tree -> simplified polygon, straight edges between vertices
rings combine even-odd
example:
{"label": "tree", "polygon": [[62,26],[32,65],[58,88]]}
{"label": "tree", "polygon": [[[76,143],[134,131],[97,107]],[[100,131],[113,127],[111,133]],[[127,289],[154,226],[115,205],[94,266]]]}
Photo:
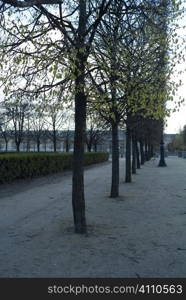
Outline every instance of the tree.
{"label": "tree", "polygon": [[32,106],[32,117],[30,121],[31,123],[31,128],[33,131],[32,137],[33,137],[36,143],[37,147],[37,151],[40,152],[40,148],[41,140],[45,131],[46,121],[45,123],[44,116],[44,106],[43,108],[40,104],[39,106],[35,104],[36,105]]}
{"label": "tree", "polygon": [[[20,13],[16,21],[14,21],[18,35],[19,41],[12,43],[13,47],[18,46],[31,39],[34,45],[35,40],[38,35],[43,35],[47,32],[53,30],[58,30],[62,37],[62,44],[57,43],[58,51],[58,58],[61,57],[61,52],[64,45],[68,51],[68,57],[70,58],[74,87],[75,111],[75,125],[74,148],[73,175],[72,200],[75,230],[76,233],[86,233],[85,207],[84,190],[84,177],[83,173],[84,151],[84,146],[86,122],[86,107],[85,78],[85,69],[90,52],[92,43],[97,29],[112,0],[89,1],[79,0],[77,4],[72,1],[68,1],[36,0],[27,1],[11,0],[2,0],[0,9],[4,12],[4,17],[8,10],[10,13],[13,11],[12,7],[17,7],[16,11]],[[33,20],[26,26],[22,23],[22,28],[19,27],[20,14],[27,8],[32,12]],[[41,31],[35,30],[38,26]],[[46,7],[45,4],[51,4]],[[48,23],[46,26],[46,19]],[[44,54],[40,52],[42,56]]]}
{"label": "tree", "polygon": [[110,197],[114,198],[119,196],[119,149],[118,130],[121,119],[124,112],[125,108],[121,103],[122,95],[122,90],[118,82],[119,82],[120,70],[121,42],[125,33],[124,26],[125,20],[124,16],[126,12],[126,1],[113,1],[98,31],[98,33],[94,42],[93,63],[93,72],[90,76],[93,84],[97,89],[92,91],[92,97],[96,100],[91,103],[93,108],[111,128],[112,134],[112,173]]}
{"label": "tree", "polygon": [[186,125],[185,124],[182,130],[180,129],[178,134],[176,134],[176,135],[172,141],[172,142],[168,144],[168,148],[170,151],[181,150],[186,150],[186,141],[184,140],[185,132]]}
{"label": "tree", "polygon": [[99,115],[100,114],[92,113],[92,112],[88,110],[87,122],[86,135],[86,144],[88,152],[94,151],[97,152],[97,147],[99,143],[103,142],[106,132],[108,129],[108,127],[104,119],[103,121]]}
{"label": "tree", "polygon": [[[128,86],[127,113],[126,126],[127,124],[126,172],[126,182],[131,182],[131,164],[130,160],[131,156],[131,139],[133,127],[135,127],[135,115],[141,114],[143,118],[163,119],[167,112],[165,104],[168,99],[167,89],[168,85],[167,83],[169,79],[168,56],[166,53],[168,45],[168,36],[165,32],[164,27],[168,20],[168,13],[167,6],[171,2],[162,0],[152,3],[152,1],[148,1],[147,4],[149,15],[148,17],[145,10],[137,24],[137,28],[139,29],[139,39],[131,39],[131,43],[128,48],[128,76],[127,80]],[[147,137],[145,141],[145,156],[143,152],[143,141],[140,143],[142,163],[144,163],[144,159],[148,160],[151,154],[149,149],[151,148]],[[135,143],[133,143],[133,163],[132,168],[134,174],[135,172]],[[133,57],[137,57],[134,61]],[[132,136],[136,136],[134,132]],[[134,53],[134,48],[136,53]]]}
{"label": "tree", "polygon": [[53,145],[53,149],[55,153],[57,150],[58,131],[59,131],[62,125],[62,124],[66,122],[66,115],[65,110],[62,104],[61,99],[61,92],[59,95],[59,99],[54,99],[56,98],[52,97],[52,93],[50,93],[50,98],[51,100],[46,102],[45,106],[46,114],[47,114],[45,119],[48,124],[51,129],[49,132],[49,138],[52,139]]}
{"label": "tree", "polygon": [[20,94],[18,93],[13,96],[8,98],[9,99],[5,99],[4,108],[5,108],[7,117],[10,119],[13,124],[14,132],[14,138],[17,151],[18,152],[20,152],[20,145],[23,140],[24,132],[24,123],[26,118],[27,118],[30,111],[30,107],[28,101]]}
{"label": "tree", "polygon": [[3,139],[4,139],[5,145],[5,151],[8,152],[8,143],[10,139],[10,133],[12,129],[11,122],[9,121],[11,121],[9,117],[7,115],[7,111],[2,107],[4,106],[3,103],[0,103],[0,108],[1,112],[0,117],[0,133]]}

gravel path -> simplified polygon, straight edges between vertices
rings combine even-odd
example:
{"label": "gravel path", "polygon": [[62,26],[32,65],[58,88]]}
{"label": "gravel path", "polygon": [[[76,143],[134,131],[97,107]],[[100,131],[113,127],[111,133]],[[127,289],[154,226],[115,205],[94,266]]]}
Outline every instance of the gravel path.
{"label": "gravel path", "polygon": [[121,160],[121,172],[120,197],[116,199],[109,199],[111,163],[109,162],[87,168],[85,172],[86,200],[86,211],[88,227],[88,234],[85,236],[74,234],[72,224],[71,191],[71,173],[60,174],[27,181],[18,181],[11,185],[1,185],[0,204],[0,277],[119,277],[186,277],[186,160],[170,156],[167,160],[168,168],[158,168],[155,161],[147,162],[144,167],[137,171],[131,184],[124,184],[124,160]]}

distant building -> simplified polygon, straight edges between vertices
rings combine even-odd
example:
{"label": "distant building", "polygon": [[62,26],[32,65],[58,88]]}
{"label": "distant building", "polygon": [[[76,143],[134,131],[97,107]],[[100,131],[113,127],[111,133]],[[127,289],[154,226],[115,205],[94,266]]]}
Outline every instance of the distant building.
{"label": "distant building", "polygon": [[[57,152],[67,152],[65,151],[73,152],[74,131],[71,130],[67,131],[57,131]],[[38,152],[37,143],[37,135],[33,132],[24,132],[23,139],[20,145],[20,151],[27,152]],[[104,131],[101,138],[97,140],[96,151],[107,152],[112,153],[112,136],[111,131]],[[43,131],[40,136],[40,152],[53,152],[52,132],[50,131]],[[7,152],[16,152],[16,147],[14,139],[14,132],[11,131],[7,133]],[[125,151],[125,144],[126,138],[124,130],[119,130],[119,136],[118,134],[119,142],[119,150],[121,155],[124,155]],[[175,138],[176,134],[164,134],[164,138],[165,148],[167,148],[167,145]],[[0,132],[0,152],[6,151],[6,145],[5,140]],[[95,151],[95,147],[93,146],[91,151]],[[88,151],[86,144],[85,145],[85,151]]]}
{"label": "distant building", "polygon": [[176,135],[177,134],[164,134],[164,145],[166,149],[168,145],[168,144],[172,142],[174,139]]}
{"label": "distant building", "polygon": [[[67,151],[72,152],[73,150],[74,135],[74,131],[57,131],[57,152],[65,152]],[[38,152],[37,137],[37,133],[31,132],[24,132],[22,141],[20,145],[20,152]],[[96,151],[107,152],[112,153],[112,136],[110,131],[106,131],[102,133],[102,137],[98,139],[96,147],[92,146],[92,151]],[[43,131],[40,135],[39,139],[40,143],[39,147],[41,152],[53,152],[52,131]],[[6,133],[7,139],[7,146],[5,140],[0,132],[0,152],[5,152],[6,150],[9,152],[16,152],[16,145],[14,139],[14,131],[10,131]],[[119,145],[120,153],[123,154],[124,152],[125,137],[125,133],[122,129],[119,132]],[[86,144],[85,145],[85,151],[88,151]]]}

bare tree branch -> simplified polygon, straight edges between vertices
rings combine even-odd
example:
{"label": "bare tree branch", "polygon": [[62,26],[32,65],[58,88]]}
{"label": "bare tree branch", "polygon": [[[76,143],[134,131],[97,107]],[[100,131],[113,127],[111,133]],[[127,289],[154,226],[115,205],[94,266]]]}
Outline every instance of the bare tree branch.
{"label": "bare tree branch", "polygon": [[1,0],[4,4],[8,4],[15,7],[19,8],[23,8],[35,6],[40,5],[46,5],[59,4],[63,2],[60,0],[29,0],[25,1],[15,0]]}

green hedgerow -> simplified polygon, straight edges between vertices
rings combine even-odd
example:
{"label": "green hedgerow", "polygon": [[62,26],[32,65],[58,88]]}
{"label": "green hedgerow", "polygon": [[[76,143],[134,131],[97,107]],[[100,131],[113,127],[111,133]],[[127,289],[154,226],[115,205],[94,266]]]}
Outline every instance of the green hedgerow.
{"label": "green hedgerow", "polygon": [[[73,158],[73,153],[8,153],[6,154],[0,154],[0,183],[10,182],[16,179],[27,178],[31,178],[35,177],[49,174],[63,171],[64,170],[72,168]],[[84,165],[89,165],[91,164],[103,162],[108,160],[108,153],[102,152],[92,152],[88,153],[85,153],[85,160]]]}

